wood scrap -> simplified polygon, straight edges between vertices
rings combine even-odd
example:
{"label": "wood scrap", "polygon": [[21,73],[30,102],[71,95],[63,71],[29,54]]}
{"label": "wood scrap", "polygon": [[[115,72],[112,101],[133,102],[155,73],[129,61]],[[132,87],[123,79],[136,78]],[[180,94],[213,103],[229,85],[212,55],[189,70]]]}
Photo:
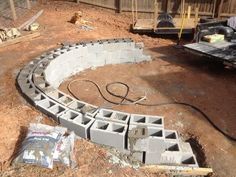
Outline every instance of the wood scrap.
{"label": "wood scrap", "polygon": [[32,33],[24,36],[13,39],[3,42],[0,44],[0,48],[4,47],[18,43],[31,40],[32,39],[40,36],[40,33],[38,32],[34,33]]}
{"label": "wood scrap", "polygon": [[28,28],[28,26],[35,22],[42,14],[43,12],[43,10],[40,11],[35,15],[20,26],[19,25],[18,29],[27,28]]}
{"label": "wood scrap", "polygon": [[197,176],[201,175],[205,176],[209,174],[213,173],[213,172],[212,168],[198,168],[194,167],[180,166],[176,166],[158,165],[150,165],[146,166],[140,168],[150,173],[165,173],[173,175],[186,175]]}

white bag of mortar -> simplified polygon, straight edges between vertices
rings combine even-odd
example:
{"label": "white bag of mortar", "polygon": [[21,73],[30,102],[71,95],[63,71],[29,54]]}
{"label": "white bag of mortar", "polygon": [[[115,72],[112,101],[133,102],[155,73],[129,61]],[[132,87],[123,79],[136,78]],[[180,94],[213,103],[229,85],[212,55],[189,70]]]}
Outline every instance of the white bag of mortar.
{"label": "white bag of mortar", "polygon": [[15,158],[14,163],[25,163],[32,164],[52,169],[53,167],[53,158],[56,146],[58,142],[65,133],[67,130],[66,128],[55,126],[57,127],[54,127],[42,124],[37,124],[31,123],[26,137],[22,144],[22,146],[18,154],[16,160]]}
{"label": "white bag of mortar", "polygon": [[74,146],[75,136],[74,132],[72,132],[67,136],[63,136],[58,142],[56,146],[53,158],[55,162],[60,162],[65,165],[72,168],[76,166],[76,164],[74,156]]}

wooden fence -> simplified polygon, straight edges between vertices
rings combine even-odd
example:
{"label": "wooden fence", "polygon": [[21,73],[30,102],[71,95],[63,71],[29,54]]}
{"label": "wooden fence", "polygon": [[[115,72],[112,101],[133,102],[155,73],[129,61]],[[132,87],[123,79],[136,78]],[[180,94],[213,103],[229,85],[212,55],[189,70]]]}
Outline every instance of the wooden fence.
{"label": "wooden fence", "polygon": [[[236,0],[185,0],[185,9],[187,9],[190,5],[192,10],[191,13],[193,16],[195,12],[194,8],[198,7],[199,9],[199,15],[201,16],[216,17],[226,17],[236,15]],[[113,9],[119,12],[131,12],[132,9],[131,4],[132,0],[77,0],[80,2],[94,5],[111,9]],[[181,0],[158,0],[159,8],[159,13],[163,12],[167,12],[173,15],[173,16],[181,14],[180,13],[180,5]],[[148,18],[153,16],[154,10],[154,0],[137,0],[138,4],[138,13],[142,16],[144,16]]]}

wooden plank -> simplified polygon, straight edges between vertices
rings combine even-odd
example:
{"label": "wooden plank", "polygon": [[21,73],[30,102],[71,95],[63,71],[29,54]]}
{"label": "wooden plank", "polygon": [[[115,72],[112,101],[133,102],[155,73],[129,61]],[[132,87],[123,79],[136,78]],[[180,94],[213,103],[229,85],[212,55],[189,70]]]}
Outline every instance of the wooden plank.
{"label": "wooden plank", "polygon": [[188,6],[188,10],[187,17],[189,20],[191,16],[191,6]]}
{"label": "wooden plank", "polygon": [[93,5],[100,7],[103,7],[108,9],[117,10],[117,7],[116,6],[112,6],[108,4],[96,2],[89,2],[85,0],[80,0],[80,3],[88,4]]}
{"label": "wooden plank", "polygon": [[215,16],[216,8],[216,1],[218,0],[214,0],[213,5],[213,7],[212,18],[216,17]]}
{"label": "wooden plank", "polygon": [[199,17],[199,9],[200,8],[196,7],[195,12],[195,20],[194,21],[196,27],[197,25],[199,20],[198,15]]}
{"label": "wooden plank", "polygon": [[13,39],[11,39],[0,44],[0,48],[4,47],[18,43],[31,40],[32,39],[40,36],[40,33],[38,32],[30,34],[24,36]]}
{"label": "wooden plank", "polygon": [[131,4],[132,2],[131,7],[132,5],[131,9],[132,7],[132,21],[133,29],[135,24],[134,10],[134,0],[132,0]]}
{"label": "wooden plank", "polygon": [[27,8],[30,9],[31,9],[31,4],[29,0],[26,0]]}
{"label": "wooden plank", "polygon": [[28,20],[20,26],[17,28],[20,29],[24,28],[30,25],[39,18],[40,14],[41,16],[43,12],[43,10],[40,11],[35,15]]}
{"label": "wooden plank", "polygon": [[16,14],[15,5],[13,0],[9,0],[10,6],[12,13],[13,20],[16,20],[17,18]]}
{"label": "wooden plank", "polygon": [[123,0],[119,0],[119,13],[122,13],[122,8]]}
{"label": "wooden plank", "polygon": [[222,12],[223,0],[221,0],[220,3],[218,11],[218,19],[220,17]]}
{"label": "wooden plank", "polygon": [[182,166],[174,166],[156,165],[148,165],[150,166],[145,166],[140,168],[142,169],[149,172],[150,173],[161,173],[161,172],[170,174],[175,175],[192,175],[196,176],[197,175],[201,175],[205,176],[213,172],[212,168],[198,168]]}
{"label": "wooden plank", "polygon": [[157,23],[158,13],[158,7],[159,9],[158,5],[157,0],[155,0],[154,5],[154,15],[153,22],[153,26],[154,32],[157,27]]}

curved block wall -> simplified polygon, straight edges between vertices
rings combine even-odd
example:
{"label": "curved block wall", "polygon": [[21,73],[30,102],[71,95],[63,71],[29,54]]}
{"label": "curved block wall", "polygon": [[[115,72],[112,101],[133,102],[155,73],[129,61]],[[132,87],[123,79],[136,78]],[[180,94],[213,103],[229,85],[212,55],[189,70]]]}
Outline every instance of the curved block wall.
{"label": "curved block wall", "polygon": [[151,57],[143,54],[142,45],[136,44],[130,39],[110,39],[108,40],[88,41],[62,47],[41,56],[32,61],[21,70],[17,78],[17,81],[21,91],[32,104],[59,123],[83,138],[89,139],[96,143],[114,147],[122,152],[130,155],[134,158],[146,164],[176,164],[185,165],[193,167],[198,167],[197,161],[189,143],[182,142],[179,138],[177,132],[173,130],[168,130],[164,129],[164,118],[159,116],[142,115],[136,114],[131,114],[110,109],[102,109],[96,106],[76,99],[58,90],[58,86],[67,78],[76,73],[92,67],[98,67],[110,64],[131,63],[145,61],[149,61]]}

